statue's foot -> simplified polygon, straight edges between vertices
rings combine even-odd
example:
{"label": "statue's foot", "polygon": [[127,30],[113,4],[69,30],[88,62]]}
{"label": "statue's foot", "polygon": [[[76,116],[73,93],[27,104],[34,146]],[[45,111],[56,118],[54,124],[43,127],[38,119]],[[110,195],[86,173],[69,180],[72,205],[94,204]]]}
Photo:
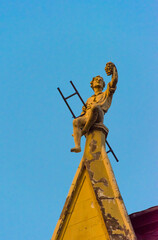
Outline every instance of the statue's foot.
{"label": "statue's foot", "polygon": [[77,153],[81,152],[81,147],[75,147],[71,149],[71,152],[76,152]]}

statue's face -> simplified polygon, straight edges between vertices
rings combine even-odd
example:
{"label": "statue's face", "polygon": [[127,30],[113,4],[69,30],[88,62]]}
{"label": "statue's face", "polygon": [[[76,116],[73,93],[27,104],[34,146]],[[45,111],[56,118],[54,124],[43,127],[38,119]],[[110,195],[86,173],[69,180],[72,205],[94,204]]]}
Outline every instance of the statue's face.
{"label": "statue's face", "polygon": [[99,88],[98,87],[103,89],[103,79],[100,77],[95,77],[93,81],[93,88],[97,88],[95,87]]}

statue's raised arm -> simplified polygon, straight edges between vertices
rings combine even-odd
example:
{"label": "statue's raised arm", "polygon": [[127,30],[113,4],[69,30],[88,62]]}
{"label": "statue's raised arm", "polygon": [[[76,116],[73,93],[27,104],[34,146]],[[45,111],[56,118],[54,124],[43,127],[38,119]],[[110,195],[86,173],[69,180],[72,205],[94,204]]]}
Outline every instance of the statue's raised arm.
{"label": "statue's raised arm", "polygon": [[105,70],[108,76],[112,75],[111,80],[108,85],[111,89],[116,89],[116,87],[118,80],[118,76],[117,69],[114,63],[110,62],[108,62],[105,67]]}
{"label": "statue's raised arm", "polygon": [[92,126],[96,123],[103,124],[104,116],[107,112],[110,107],[112,101],[113,95],[116,89],[116,85],[118,81],[118,76],[116,67],[112,62],[108,62],[106,65],[105,70],[108,76],[112,75],[111,81],[108,83],[107,88],[105,92],[103,92],[104,86],[105,88],[105,83],[102,77],[98,75],[98,76],[94,77],[90,83],[92,88],[94,92],[94,96],[93,94],[90,98],[89,97],[86,103],[86,108],[85,105],[82,109],[82,113],[84,115],[79,117],[73,120],[73,133],[75,145],[75,147],[71,149],[71,152],[80,152],[81,150],[80,144],[81,138],[81,136],[87,134]]}

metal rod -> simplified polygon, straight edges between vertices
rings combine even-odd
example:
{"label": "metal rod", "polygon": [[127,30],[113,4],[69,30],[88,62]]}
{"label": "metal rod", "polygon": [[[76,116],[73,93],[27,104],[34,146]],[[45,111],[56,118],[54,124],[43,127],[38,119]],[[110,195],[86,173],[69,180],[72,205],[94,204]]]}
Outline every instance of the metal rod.
{"label": "metal rod", "polygon": [[72,81],[70,81],[70,82],[77,94],[84,105],[86,108],[86,105],[79,93],[75,86],[74,85]]}
{"label": "metal rod", "polygon": [[71,97],[77,94],[76,92],[72,94],[65,98],[66,100]]}
{"label": "metal rod", "polygon": [[106,141],[106,142],[110,150],[117,162],[119,162],[119,161],[112,149],[107,140]]}
{"label": "metal rod", "polygon": [[73,118],[77,118],[76,117],[69,105],[66,100],[60,89],[61,88],[57,88],[63,99],[70,111],[73,116]]}

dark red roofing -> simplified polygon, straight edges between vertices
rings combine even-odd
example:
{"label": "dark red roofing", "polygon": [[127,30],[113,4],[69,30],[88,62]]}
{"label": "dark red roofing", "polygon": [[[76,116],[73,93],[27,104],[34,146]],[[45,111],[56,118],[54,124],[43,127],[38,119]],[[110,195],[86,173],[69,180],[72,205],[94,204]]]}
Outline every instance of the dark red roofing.
{"label": "dark red roofing", "polygon": [[138,240],[158,240],[158,206],[154,206],[156,207],[152,207],[143,211],[137,212],[130,215],[129,215],[135,232]]}

